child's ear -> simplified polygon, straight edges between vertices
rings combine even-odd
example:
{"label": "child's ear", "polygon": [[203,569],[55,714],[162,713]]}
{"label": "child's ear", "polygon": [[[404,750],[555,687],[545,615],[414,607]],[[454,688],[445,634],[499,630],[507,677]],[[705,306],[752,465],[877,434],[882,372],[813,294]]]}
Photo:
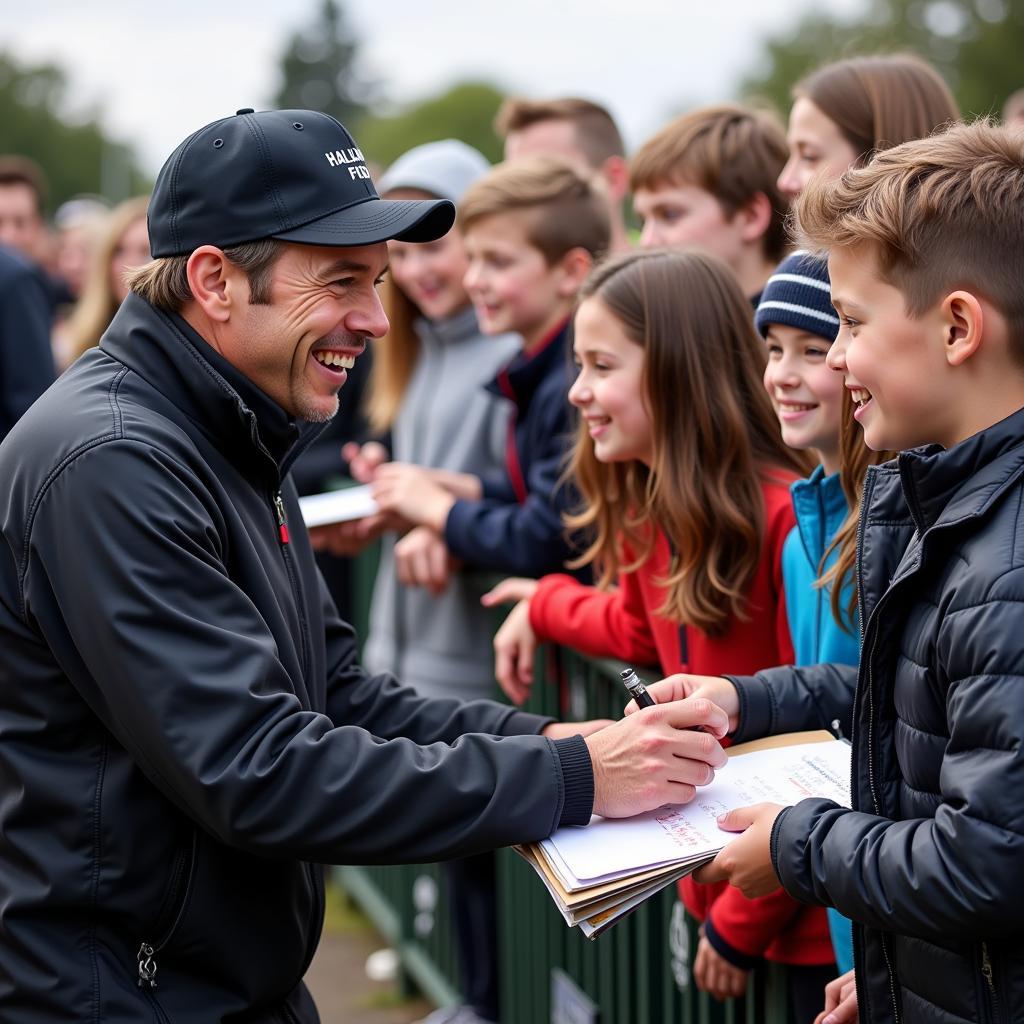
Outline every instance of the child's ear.
{"label": "child's ear", "polygon": [[590,252],[581,247],[575,247],[567,252],[558,263],[558,267],[562,272],[558,290],[560,295],[565,298],[574,298],[590,272],[594,262]]}
{"label": "child's ear", "polygon": [[960,366],[975,354],[981,343],[984,327],[985,315],[982,306],[977,297],[968,292],[959,290],[948,294],[941,304],[941,317],[944,335],[945,355],[949,366]]}
{"label": "child's ear", "polygon": [[771,223],[773,212],[771,201],[765,193],[758,191],[739,208],[734,215],[734,219],[740,219],[740,236],[743,241],[748,243],[759,242],[767,231]]}
{"label": "child's ear", "polygon": [[614,204],[621,203],[629,190],[629,168],[626,159],[621,156],[614,155],[607,158],[602,164],[599,173],[604,181],[610,198]]}

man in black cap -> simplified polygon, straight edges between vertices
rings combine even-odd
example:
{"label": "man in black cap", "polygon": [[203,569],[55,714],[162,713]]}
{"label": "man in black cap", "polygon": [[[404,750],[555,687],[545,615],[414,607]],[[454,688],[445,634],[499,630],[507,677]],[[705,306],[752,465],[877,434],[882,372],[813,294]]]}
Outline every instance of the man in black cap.
{"label": "man in black cap", "polygon": [[182,1021],[311,1022],[317,1014],[301,980],[316,945],[322,918],[322,862],[396,862],[443,858],[545,836],[560,824],[586,824],[592,811],[620,815],[688,798],[725,758],[711,735],[684,730],[699,723],[721,736],[727,719],[707,701],[652,708],[608,727],[560,725],[492,702],[425,701],[387,677],[368,677],[357,664],[354,631],[339,620],[316,569],[287,470],[302,447],[337,408],[339,389],[367,341],[388,328],[374,287],[387,266],[386,238],[427,241],[449,230],[455,213],[448,202],[389,202],[378,199],[359,149],[338,121],[313,111],[244,112],[202,128],[179,146],[159,175],[148,214],[154,262],[141,269],[102,343],[60,378],[0,445],[0,532],[0,1019],[15,1021]]}

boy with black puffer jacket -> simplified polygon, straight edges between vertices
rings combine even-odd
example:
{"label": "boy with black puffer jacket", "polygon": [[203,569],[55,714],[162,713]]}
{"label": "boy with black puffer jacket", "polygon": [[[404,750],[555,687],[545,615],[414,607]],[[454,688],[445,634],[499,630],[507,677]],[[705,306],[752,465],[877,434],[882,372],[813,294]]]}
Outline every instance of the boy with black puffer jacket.
{"label": "boy with black puffer jacket", "polygon": [[[485,478],[393,463],[380,466],[374,478],[374,495],[382,511],[396,513],[414,525],[426,526],[443,538],[449,553],[470,567],[530,577],[561,569],[573,553],[561,517],[573,502],[574,490],[560,479],[571,440],[570,409],[566,396],[571,383],[570,320],[577,292],[596,258],[608,248],[609,216],[606,198],[568,162],[549,157],[533,157],[501,165],[472,186],[462,199],[458,220],[470,262],[465,284],[484,334],[519,333],[524,349],[502,370],[488,388],[513,403],[504,473]],[[430,569],[414,552],[397,568],[402,582],[430,584]]]}
{"label": "boy with black puffer jacket", "polygon": [[863,492],[858,550],[859,616],[864,631],[860,667],[825,665],[767,670],[756,678],[675,677],[655,686],[659,701],[699,691],[728,711],[737,739],[819,726],[834,718],[853,724],[852,809],[810,799],[785,809],[765,803],[724,815],[722,828],[745,832],[698,874],[701,881],[727,879],[751,895],[782,886],[799,900],[834,907],[854,921],[855,971],[828,985],[822,1022],[863,1022],[1012,1021],[1024,1019],[1024,784],[1024,302],[1024,137],[981,122],[890,149],[833,184],[817,183],[802,196],[797,213],[806,241],[828,251],[832,296],[842,324],[828,363],[843,374],[869,447],[901,451],[898,459],[869,469]]}

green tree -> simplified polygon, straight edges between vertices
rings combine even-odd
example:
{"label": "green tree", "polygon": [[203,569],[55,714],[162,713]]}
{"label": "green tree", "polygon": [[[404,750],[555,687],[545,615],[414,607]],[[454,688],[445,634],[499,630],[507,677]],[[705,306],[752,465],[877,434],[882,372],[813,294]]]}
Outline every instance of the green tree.
{"label": "green tree", "polygon": [[134,153],[130,148],[111,139],[104,131],[95,112],[85,119],[70,120],[63,112],[66,108],[67,82],[64,72],[54,64],[24,66],[9,54],[0,52],[0,153],[15,153],[30,157],[41,165],[49,180],[51,209],[76,193],[100,193],[115,201],[146,191],[150,184],[140,169]]}
{"label": "green tree", "polygon": [[374,93],[375,86],[360,74],[357,64],[359,42],[349,25],[341,5],[335,0],[323,0],[317,17],[309,24],[292,34],[280,62],[281,84],[274,99],[274,105],[280,109],[294,108],[319,110],[331,114],[348,127],[354,127],[365,111],[367,103]]}
{"label": "green tree", "polygon": [[366,116],[359,125],[357,137],[362,151],[374,161],[385,167],[405,151],[419,144],[450,137],[459,139],[477,148],[492,161],[501,160],[502,146],[493,129],[494,118],[505,94],[491,84],[479,82],[463,82],[450,87],[442,93],[417,102],[387,116]]}
{"label": "green tree", "polygon": [[744,95],[766,97],[783,110],[789,109],[791,88],[802,76],[827,61],[858,54],[909,50],[929,60],[945,77],[966,115],[997,113],[1006,95],[1024,84],[1024,74],[1020,67],[1020,55],[1024,48],[1024,6],[1017,0],[869,0],[860,17],[844,19],[816,12],[804,18],[794,30],[767,41],[764,67],[744,80],[742,88]]}

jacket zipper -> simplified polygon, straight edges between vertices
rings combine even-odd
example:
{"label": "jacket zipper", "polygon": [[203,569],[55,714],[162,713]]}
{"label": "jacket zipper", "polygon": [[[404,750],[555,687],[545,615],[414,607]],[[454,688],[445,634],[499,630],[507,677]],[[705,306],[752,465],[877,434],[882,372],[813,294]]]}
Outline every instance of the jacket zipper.
{"label": "jacket zipper", "polygon": [[299,642],[301,663],[304,679],[309,675],[307,632],[308,627],[306,619],[303,597],[295,571],[290,550],[290,538],[281,490],[277,490],[270,496],[277,526],[278,536],[282,554],[296,606],[299,622]]}
{"label": "jacket zipper", "polygon": [[[872,612],[872,623],[875,627],[871,634],[871,642],[866,661],[866,695],[868,703],[868,730],[867,761],[869,788],[876,815],[881,815],[881,807],[876,786],[874,770],[874,733],[875,713],[873,689],[873,659],[878,636],[877,622],[879,605],[884,601],[884,594]],[[866,604],[862,588],[860,568],[864,537],[866,530],[866,511],[873,482],[872,474],[868,472],[862,492],[858,525],[857,556],[855,563],[855,573],[860,622],[861,642],[861,658],[864,659],[864,646],[867,639],[867,624],[865,620]],[[888,945],[888,937],[883,934],[881,938],[882,951],[886,966],[895,1023],[899,1024],[900,1019],[892,965]],[[856,711],[855,707],[851,735],[851,742],[856,730]]]}
{"label": "jacket zipper", "polygon": [[1000,1020],[999,1009],[999,1001],[995,985],[994,972],[988,949],[987,942],[981,942],[982,957],[981,972],[986,982],[988,989],[988,997],[990,1013],[990,1018],[994,1021]]}
{"label": "jacket zipper", "polygon": [[149,994],[157,987],[156,976],[158,968],[155,956],[164,949],[177,930],[189,901],[189,890],[194,872],[197,842],[197,835],[193,829],[190,851],[188,855],[183,855],[177,858],[171,881],[172,892],[182,888],[181,897],[178,901],[174,917],[169,927],[157,943],[141,942],[137,955],[137,987],[144,989]]}

